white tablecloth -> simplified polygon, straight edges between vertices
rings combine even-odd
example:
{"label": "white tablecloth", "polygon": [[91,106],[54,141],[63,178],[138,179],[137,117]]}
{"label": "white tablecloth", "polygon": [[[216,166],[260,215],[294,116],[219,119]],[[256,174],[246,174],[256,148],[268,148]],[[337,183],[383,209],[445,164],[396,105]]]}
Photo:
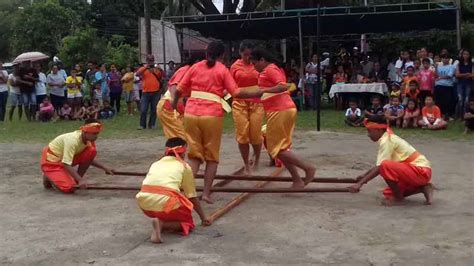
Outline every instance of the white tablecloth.
{"label": "white tablecloth", "polygon": [[366,84],[336,84],[332,85],[329,93],[329,97],[333,98],[336,93],[376,93],[384,95],[384,94],[388,94],[388,89],[386,84],[384,83],[370,83]]}

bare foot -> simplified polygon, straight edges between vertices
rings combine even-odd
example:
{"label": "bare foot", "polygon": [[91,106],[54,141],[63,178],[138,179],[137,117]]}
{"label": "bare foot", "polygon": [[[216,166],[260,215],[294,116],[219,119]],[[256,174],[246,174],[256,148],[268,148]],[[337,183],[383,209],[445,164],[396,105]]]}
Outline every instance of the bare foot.
{"label": "bare foot", "polygon": [[301,189],[305,187],[305,183],[302,181],[298,181],[300,182],[293,182],[292,186],[290,187],[293,189]]}
{"label": "bare foot", "polygon": [[304,180],[304,184],[305,186],[312,182],[315,177],[316,169],[315,167],[311,167],[311,168],[305,171],[306,176],[305,176]]}
{"label": "bare foot", "polygon": [[163,243],[163,241],[161,238],[161,230],[162,224],[159,219],[156,218],[152,220],[153,231],[152,232],[150,239],[152,243],[159,244]]}
{"label": "bare foot", "polygon": [[46,189],[52,189],[53,187],[51,183],[47,177],[45,176],[43,176],[43,187]]}
{"label": "bare foot", "polygon": [[209,204],[213,204],[214,202],[209,195],[204,195],[203,193],[202,197],[202,201],[204,201]]}
{"label": "bare foot", "polygon": [[433,196],[434,190],[433,185],[431,183],[422,187],[422,192],[424,195],[426,200],[425,203],[427,205],[431,205],[432,203]]}
{"label": "bare foot", "polygon": [[252,172],[250,164],[249,165],[245,165],[244,168],[244,173],[242,173],[246,176],[251,176],[252,174]]}

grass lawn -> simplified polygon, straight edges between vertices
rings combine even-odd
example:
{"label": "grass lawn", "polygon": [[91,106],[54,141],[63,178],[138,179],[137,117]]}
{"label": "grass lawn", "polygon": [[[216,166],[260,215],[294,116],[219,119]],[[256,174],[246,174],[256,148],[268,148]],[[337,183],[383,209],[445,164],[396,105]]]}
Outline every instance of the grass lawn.
{"label": "grass lawn", "polygon": [[[27,122],[26,120],[19,121],[15,115],[13,122],[6,121],[0,124],[0,142],[39,142],[46,143],[58,135],[78,129],[82,123],[78,121],[61,121],[54,123]],[[103,120],[105,129],[100,138],[112,138],[116,139],[127,138],[140,138],[144,139],[163,135],[161,129],[153,130],[137,130],[139,122],[139,115],[129,116],[123,114],[111,120]],[[447,130],[439,131],[427,131],[419,129],[409,129],[407,130],[395,129],[396,133],[403,137],[412,136],[428,138],[460,139],[465,140],[474,140],[474,134],[463,135],[464,125],[458,121],[456,122],[451,122]],[[321,115],[321,130],[365,134],[365,128],[351,128],[345,125],[343,121],[343,112],[334,110],[329,107],[322,110]],[[316,112],[305,111],[298,114],[297,126],[297,130],[316,130]],[[227,115],[225,119],[224,129],[225,133],[233,133],[233,122],[231,116]]]}

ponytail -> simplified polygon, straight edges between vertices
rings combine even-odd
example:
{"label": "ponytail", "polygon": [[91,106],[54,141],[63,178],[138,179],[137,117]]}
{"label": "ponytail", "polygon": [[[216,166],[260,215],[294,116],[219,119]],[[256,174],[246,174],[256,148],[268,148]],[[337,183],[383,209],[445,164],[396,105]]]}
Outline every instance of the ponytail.
{"label": "ponytail", "polygon": [[218,59],[224,55],[225,51],[225,47],[222,42],[218,41],[214,41],[210,43],[207,48],[207,53],[206,57],[207,61],[207,66],[210,68],[214,67],[216,63],[217,59]]}

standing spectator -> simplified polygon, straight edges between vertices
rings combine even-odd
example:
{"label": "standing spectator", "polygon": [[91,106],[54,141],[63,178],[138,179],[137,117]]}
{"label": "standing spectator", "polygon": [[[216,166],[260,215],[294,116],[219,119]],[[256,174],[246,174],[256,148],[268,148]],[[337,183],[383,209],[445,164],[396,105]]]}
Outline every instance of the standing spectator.
{"label": "standing spectator", "polygon": [[65,95],[64,91],[65,83],[65,78],[59,73],[59,69],[57,65],[53,65],[51,73],[47,75],[47,81],[48,85],[51,89],[50,95],[51,101],[55,109],[58,114],[60,109],[63,105],[65,101]]}
{"label": "standing spectator", "polygon": [[3,122],[5,118],[6,112],[6,107],[8,96],[8,84],[7,86],[8,80],[8,73],[7,71],[3,69],[3,62],[0,61],[0,122]]}
{"label": "standing spectator", "polygon": [[97,65],[94,61],[90,61],[87,65],[88,69],[86,72],[85,76],[84,83],[86,87],[89,91],[89,95],[91,98],[92,99],[93,98],[96,80],[95,79],[95,74],[97,70]]}
{"label": "standing spectator", "polygon": [[133,89],[134,91],[134,74],[132,71],[130,66],[127,66],[125,73],[123,76],[121,80],[123,88],[124,93],[124,97],[127,104],[127,109],[128,115],[132,115],[133,114],[132,103],[134,94]]}
{"label": "standing spectator", "polygon": [[417,81],[417,77],[415,74],[415,70],[414,66],[408,66],[407,68],[407,72],[406,76],[403,77],[402,88],[401,86],[402,95],[403,97],[407,93],[409,89],[409,85],[411,81]]}
{"label": "standing spectator", "polygon": [[414,62],[414,71],[415,75],[418,75],[419,71],[420,73],[421,67],[421,61],[418,59],[417,58]]}
{"label": "standing spectator", "polygon": [[369,77],[370,81],[372,82],[381,83],[385,83],[386,79],[387,79],[386,72],[381,68],[381,64],[379,62],[375,62],[374,65],[373,70],[370,72]]}
{"label": "standing spectator", "polygon": [[472,86],[473,76],[474,74],[472,61],[470,51],[464,50],[461,57],[456,69],[456,76],[458,80],[457,87],[457,98],[456,115],[461,118],[463,117],[463,113],[468,103],[471,92]]}
{"label": "standing spectator", "polygon": [[449,63],[450,59],[447,54],[442,54],[442,65],[438,66],[437,68],[434,95],[435,101],[439,106],[443,115],[444,115],[446,121],[448,121],[449,117],[453,115],[453,103],[455,103],[453,91],[454,91],[454,81],[455,69],[453,65]]}
{"label": "standing spectator", "polygon": [[337,68],[337,72],[334,74],[333,79],[333,83],[336,84],[343,84],[347,83],[348,79],[348,75],[346,74],[343,66],[341,65],[340,64]]}
{"label": "standing spectator", "polygon": [[35,84],[35,86],[36,102],[39,104],[43,103],[43,99],[47,97],[47,89],[46,87],[47,79],[46,75],[42,72],[42,66],[38,63],[36,64],[35,65],[35,69],[38,76],[38,78]]}
{"label": "standing spectator", "polygon": [[174,75],[175,71],[175,62],[172,60],[171,59],[168,63],[168,66],[166,70],[166,80],[172,79],[170,78]]}
{"label": "standing spectator", "polygon": [[47,96],[43,98],[41,103],[39,106],[39,115],[38,117],[40,122],[48,122],[53,118],[54,114],[54,108],[52,104],[50,102],[48,97]]}
{"label": "standing spectator", "polygon": [[23,98],[23,105],[26,117],[29,122],[35,119],[36,109],[35,83],[37,79],[36,71],[29,66],[29,62],[25,62],[20,68],[16,81],[20,89],[20,92]]}
{"label": "standing spectator", "polygon": [[398,75],[397,70],[395,66],[396,63],[395,62],[399,60],[392,60],[387,66],[387,70],[388,74],[387,78],[389,83],[394,82],[401,82],[401,78]]}
{"label": "standing spectator", "polygon": [[315,106],[315,97],[317,89],[317,78],[319,73],[318,64],[319,57],[317,54],[313,54],[311,62],[308,63],[305,68],[306,74],[306,80],[307,88],[310,90],[306,93],[308,93],[309,101],[309,106],[312,108],[316,107]]}
{"label": "standing spectator", "polygon": [[367,55],[363,55],[362,60],[360,63],[361,67],[362,67],[362,71],[364,75],[365,76],[369,76],[370,74],[373,70],[374,64],[372,61],[370,61],[368,56]]}
{"label": "standing spectator", "polygon": [[76,70],[76,75],[77,77],[81,77],[83,80],[85,76],[83,72],[82,73],[82,68],[80,64],[76,64],[74,67],[75,72]]}
{"label": "standing spectator", "polygon": [[77,76],[77,70],[72,68],[71,72],[71,76],[67,77],[66,81],[67,91],[67,98],[68,102],[72,109],[72,113],[74,116],[80,107],[81,107],[83,96],[81,92],[82,82],[82,77]]}
{"label": "standing spectator", "polygon": [[134,70],[134,82],[133,89],[134,87],[133,94],[133,101],[137,102],[136,103],[137,109],[140,113],[140,102],[142,95],[142,88],[143,88],[140,76],[137,76],[135,72],[138,71],[139,67],[135,67]]}
{"label": "standing spectator", "polygon": [[122,85],[121,80],[122,76],[120,72],[117,69],[115,64],[111,64],[110,68],[110,72],[108,74],[108,78],[110,90],[110,103],[112,108],[115,109],[117,114],[121,113],[120,112],[120,104],[122,93]]}
{"label": "standing spectator", "polygon": [[23,112],[23,98],[21,95],[20,90],[17,84],[16,79],[16,78],[19,74],[19,66],[15,64],[14,68],[13,73],[9,74],[8,79],[8,84],[10,88],[10,98],[11,106],[9,112],[9,121],[12,121],[13,115],[16,108],[17,106],[18,108],[18,114],[19,120],[21,120]]}
{"label": "standing spectator", "polygon": [[435,74],[431,69],[430,61],[426,58],[424,59],[423,60],[423,66],[422,70],[418,73],[418,79],[420,86],[420,101],[423,106],[425,101],[426,96],[432,95],[433,93],[435,78]]}
{"label": "standing spectator", "polygon": [[[423,62],[424,59],[428,59],[429,60],[429,64],[432,65],[434,64],[433,57],[433,53],[428,53],[427,49],[426,47],[422,47],[420,50],[420,54],[418,58],[421,61],[419,62]],[[431,54],[431,58],[430,56]]]}
{"label": "standing spectator", "polygon": [[142,78],[143,91],[141,99],[141,108],[140,127],[137,129],[143,129],[147,128],[147,123],[146,125],[148,109],[150,109],[150,114],[148,122],[148,128],[152,129],[156,128],[156,117],[157,119],[156,108],[157,104],[160,98],[160,91],[161,85],[160,83],[163,77],[163,72],[155,63],[155,59],[153,55],[149,54],[146,58],[147,63],[136,72],[136,75]]}
{"label": "standing spectator", "polygon": [[405,77],[407,73],[407,68],[410,66],[414,67],[414,62],[411,60],[410,55],[408,51],[402,51],[401,53],[401,57],[397,61],[395,65],[396,70],[398,75],[400,79],[403,79],[404,75]]}
{"label": "standing spectator", "polygon": [[106,70],[106,65],[104,64],[100,64],[100,66],[98,70],[96,71],[95,76],[95,82],[100,84],[101,88],[102,98],[103,101],[110,101],[110,92],[108,84],[108,80]]}

